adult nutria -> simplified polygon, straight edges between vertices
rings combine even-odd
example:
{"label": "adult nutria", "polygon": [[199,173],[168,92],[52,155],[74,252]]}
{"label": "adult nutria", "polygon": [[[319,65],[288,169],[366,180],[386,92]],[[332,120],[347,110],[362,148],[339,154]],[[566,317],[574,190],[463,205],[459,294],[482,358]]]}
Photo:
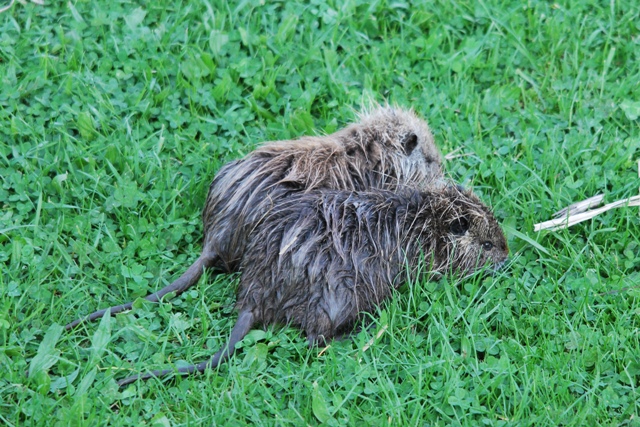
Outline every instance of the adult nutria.
{"label": "adult nutria", "polygon": [[[251,236],[241,262],[241,275],[237,298],[238,318],[227,345],[206,362],[178,369],[178,373],[190,373],[215,367],[232,353],[236,345],[254,325],[284,324],[297,326],[305,331],[310,345],[323,343],[352,328],[362,313],[371,312],[390,296],[393,289],[406,280],[407,270],[417,266],[422,256],[431,264],[431,272],[443,273],[449,271],[470,273],[487,264],[497,269],[505,262],[508,252],[506,239],[490,210],[472,193],[452,185],[423,191],[416,190],[357,192],[327,190],[292,194],[287,198],[276,199]],[[176,371],[172,369],[122,379],[118,385],[126,385],[140,378],[160,377]]]}
{"label": "adult nutria", "polygon": [[[299,139],[266,143],[242,159],[231,162],[222,167],[211,184],[203,212],[203,249],[200,256],[181,277],[169,285],[145,298],[154,303],[169,292],[180,294],[198,281],[205,267],[214,268],[223,272],[237,272],[249,234],[254,226],[263,216],[274,201],[290,194],[324,188],[361,191],[371,189],[395,189],[407,187],[420,188],[442,176],[440,155],[427,124],[411,111],[393,107],[379,107],[371,112],[363,115],[360,121],[330,135],[318,137],[308,136]],[[113,314],[132,308],[132,302],[101,310],[66,325],[68,330],[85,320],[96,320],[109,310]]]}

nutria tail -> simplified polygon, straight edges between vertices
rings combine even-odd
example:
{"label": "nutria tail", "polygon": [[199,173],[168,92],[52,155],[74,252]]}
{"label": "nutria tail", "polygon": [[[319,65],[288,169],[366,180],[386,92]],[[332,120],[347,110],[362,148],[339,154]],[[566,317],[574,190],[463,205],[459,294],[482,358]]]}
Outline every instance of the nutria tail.
{"label": "nutria tail", "polygon": [[196,365],[192,365],[177,369],[157,370],[146,374],[130,376],[117,382],[118,386],[122,387],[138,380],[146,380],[153,377],[158,378],[164,377],[175,372],[182,375],[190,374],[196,372],[203,372],[207,369],[212,369],[217,367],[221,363],[227,360],[234,351],[236,344],[244,338],[255,322],[255,317],[251,311],[242,311],[239,315],[237,320],[232,330],[229,342],[209,360]]}
{"label": "nutria tail", "polygon": [[[157,302],[165,295],[174,291],[177,296],[193,285],[197,283],[203,272],[203,269],[212,265],[214,257],[207,253],[203,253],[179,278],[169,285],[158,291],[145,297],[146,301]],[[72,329],[79,324],[85,321],[92,321],[102,317],[106,312],[110,310],[112,315],[132,308],[133,301],[128,303],[104,309],[99,310],[85,317],[76,320],[70,323],[65,326],[66,330]]]}

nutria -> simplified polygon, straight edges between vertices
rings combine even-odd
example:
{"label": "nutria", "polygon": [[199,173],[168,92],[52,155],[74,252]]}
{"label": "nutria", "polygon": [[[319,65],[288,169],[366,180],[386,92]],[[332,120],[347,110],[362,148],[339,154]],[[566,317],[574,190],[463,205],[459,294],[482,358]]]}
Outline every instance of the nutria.
{"label": "nutria", "polygon": [[[322,188],[347,190],[394,189],[409,186],[417,189],[441,177],[441,158],[428,125],[411,111],[389,107],[380,107],[362,116],[360,121],[330,135],[319,137],[307,136],[299,139],[266,143],[242,159],[231,162],[222,167],[211,184],[203,212],[203,249],[200,256],[181,277],[166,287],[144,298],[155,303],[168,293],[180,294],[198,281],[205,267],[212,268],[222,272],[236,272],[245,249],[247,238],[254,225],[265,213],[267,207],[275,200],[293,193]],[[96,320],[109,310],[114,314],[132,308],[132,302],[98,311],[65,326],[69,329],[86,320]]]}
{"label": "nutria", "polygon": [[[227,345],[208,361],[176,370],[183,374],[215,367],[233,353],[235,346],[255,324],[283,324],[296,326],[304,330],[310,345],[320,345],[353,327],[363,313],[372,311],[389,297],[393,289],[406,280],[408,271],[417,266],[422,256],[431,266],[430,273],[458,272],[470,273],[485,265],[498,269],[507,258],[508,250],[506,239],[490,210],[470,191],[462,191],[456,186],[435,187],[425,191],[416,190],[357,192],[326,190],[292,194],[285,198],[276,199],[250,237],[241,262],[241,275],[237,297],[239,316]],[[141,378],[160,377],[177,371],[171,369],[123,379],[118,384],[122,386]]]}

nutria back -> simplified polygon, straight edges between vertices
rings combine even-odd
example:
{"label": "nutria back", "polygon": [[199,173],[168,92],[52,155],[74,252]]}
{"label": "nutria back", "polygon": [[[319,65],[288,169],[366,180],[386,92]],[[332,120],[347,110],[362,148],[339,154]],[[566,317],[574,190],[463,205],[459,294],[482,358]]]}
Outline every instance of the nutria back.
{"label": "nutria back", "polygon": [[360,121],[330,135],[319,137],[303,137],[297,140],[269,142],[258,148],[243,159],[224,165],[211,184],[203,212],[204,247],[202,253],[208,256],[210,266],[229,272],[237,271],[249,234],[255,225],[265,214],[268,207],[275,200],[296,192],[306,192],[318,189],[333,189],[363,191],[373,189],[394,190],[407,187],[422,188],[442,177],[441,158],[427,124],[410,111],[388,107],[376,109],[362,116]]}

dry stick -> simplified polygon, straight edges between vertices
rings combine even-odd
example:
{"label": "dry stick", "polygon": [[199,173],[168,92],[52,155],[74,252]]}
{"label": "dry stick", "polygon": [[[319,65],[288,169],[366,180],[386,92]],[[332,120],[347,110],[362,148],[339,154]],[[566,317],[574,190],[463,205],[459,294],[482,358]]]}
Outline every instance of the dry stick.
{"label": "dry stick", "polygon": [[2,13],[10,9],[13,5],[15,1],[16,0],[11,0],[11,2],[7,6],[0,8],[0,13]]}
{"label": "dry stick", "polygon": [[598,206],[601,202],[604,197],[604,194],[599,194],[583,201],[572,204],[565,208],[553,214],[553,218],[566,218],[567,215],[571,216],[585,211],[588,209]]}
{"label": "dry stick", "polygon": [[385,324],[376,334],[376,335],[369,340],[364,346],[362,351],[365,352],[372,346],[374,342],[378,339],[385,333],[388,328],[388,324]]}
{"label": "dry stick", "polygon": [[[0,13],[2,13],[8,10],[14,5],[15,1],[16,0],[11,0],[11,2],[6,6],[0,8]],[[30,0],[31,2],[42,6],[44,5],[44,1],[42,0]],[[22,4],[26,4],[27,3],[23,0],[19,0]]]}
{"label": "dry stick", "polygon": [[569,217],[554,219],[540,223],[534,225],[534,231],[539,231],[545,229],[550,229],[552,230],[569,227],[573,225],[590,219],[608,210],[622,206],[640,206],[640,196],[636,196],[610,203],[600,208],[590,210],[586,212],[568,216]]}

